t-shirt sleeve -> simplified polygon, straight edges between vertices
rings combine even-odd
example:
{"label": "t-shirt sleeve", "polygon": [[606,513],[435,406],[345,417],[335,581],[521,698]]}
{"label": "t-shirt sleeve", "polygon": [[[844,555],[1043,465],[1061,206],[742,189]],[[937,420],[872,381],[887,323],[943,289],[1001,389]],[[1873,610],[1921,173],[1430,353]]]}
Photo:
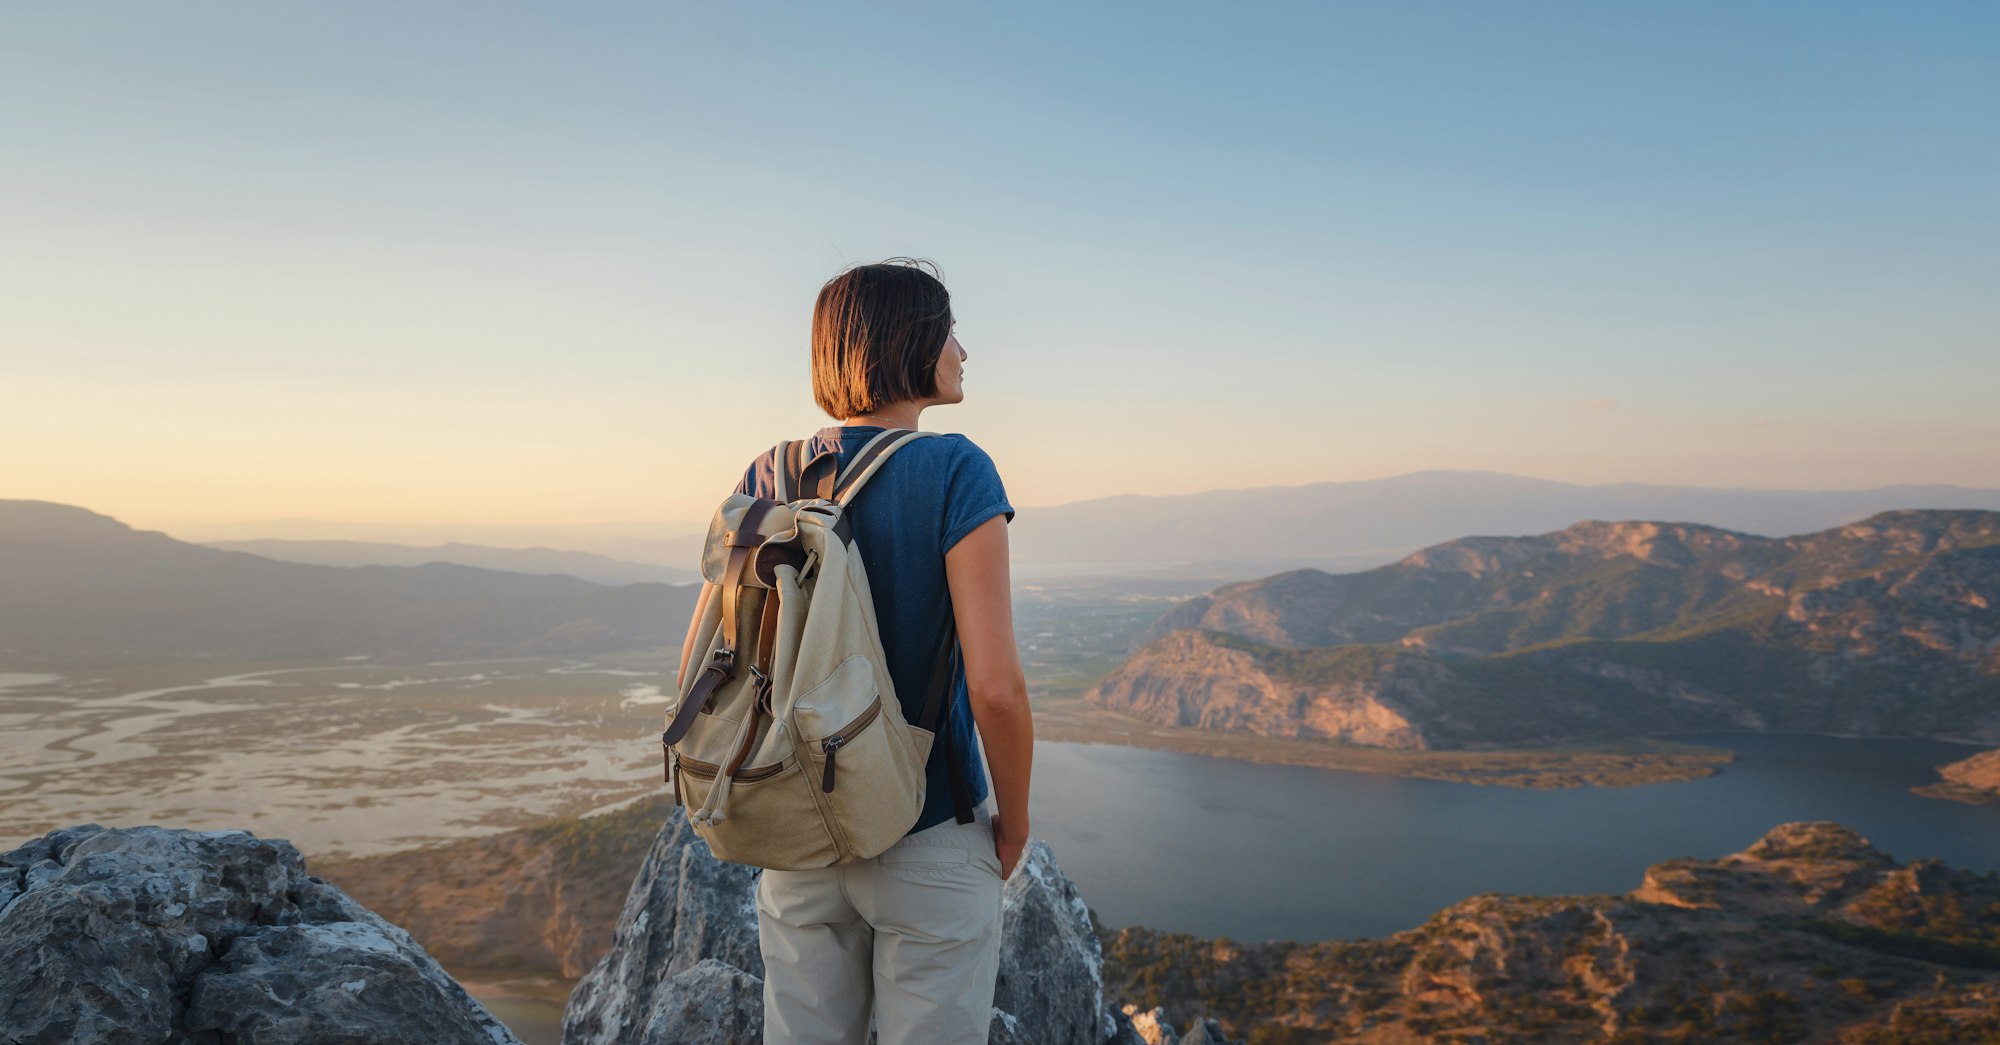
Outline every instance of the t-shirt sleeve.
{"label": "t-shirt sleeve", "polygon": [[[743,476],[732,493],[743,494],[760,495],[760,471],[769,471],[771,451],[766,451],[751,462]],[[768,486],[774,489],[774,480]]]}
{"label": "t-shirt sleeve", "polygon": [[1004,514],[1010,522],[1015,515],[996,467],[988,454],[969,440],[963,440],[963,446],[953,463],[947,485],[941,553],[947,553],[961,539],[994,516]]}

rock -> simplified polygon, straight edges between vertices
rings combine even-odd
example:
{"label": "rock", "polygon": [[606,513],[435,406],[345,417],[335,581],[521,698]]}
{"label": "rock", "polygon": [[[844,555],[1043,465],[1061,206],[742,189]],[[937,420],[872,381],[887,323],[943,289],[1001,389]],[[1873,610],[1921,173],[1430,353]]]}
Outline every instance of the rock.
{"label": "rock", "polygon": [[987,1040],[988,1045],[1034,1045],[1035,1039],[1028,1036],[1026,1029],[1016,1017],[995,1007],[992,1011],[992,1017]]}
{"label": "rock", "polygon": [[[673,807],[633,883],[613,932],[610,950],[573,988],[562,1020],[565,1045],[610,1045],[695,1039],[650,1037],[656,1027],[680,1026],[691,989],[720,982],[722,970],[712,967],[690,980],[677,978],[704,963],[725,968],[756,984],[754,1009],[757,1034],[761,1036],[761,978],[764,970],[757,938],[754,891],[760,869],[716,860],[687,823],[682,809]],[[735,979],[726,980],[732,990],[747,989]]]}
{"label": "rock", "polygon": [[[651,997],[646,1024],[631,1041],[683,1045],[750,1045],[763,1041],[762,979],[722,961],[708,957],[673,976]],[[573,1041],[565,1028],[565,1042]]]}
{"label": "rock", "polygon": [[[1128,1003],[1119,1008],[1107,1009],[1107,1017],[1111,1022],[1114,1029],[1113,1034],[1106,1040],[1105,1045],[1146,1045],[1146,1040],[1136,1027],[1133,1014],[1138,1009],[1135,1004]],[[1164,1010],[1154,1009],[1154,1013],[1160,1013]]]}
{"label": "rock", "polygon": [[[660,831],[629,894],[607,954],[573,989],[564,1017],[565,1045],[656,1045],[759,1040],[762,1032],[761,993],[763,966],[758,948],[754,892],[760,870],[716,860],[676,807]],[[1002,942],[991,1041],[1050,1045],[1101,1045],[1119,1032],[1104,1005],[1101,948],[1089,909],[1044,842],[1034,839],[1004,890]]]}
{"label": "rock", "polygon": [[1789,822],[1775,826],[1743,852],[1744,856],[1765,860],[1797,859],[1842,861],[1877,867],[1887,867],[1894,862],[1888,855],[1873,847],[1867,839],[1852,829],[1833,821],[1820,820]]}
{"label": "rock", "polygon": [[1184,1034],[1176,1032],[1163,1007],[1156,1007],[1150,1010],[1142,1010],[1135,1004],[1128,1003],[1110,1013],[1114,1028],[1113,1034],[1105,1040],[1105,1045],[1238,1045],[1228,1038],[1220,1022],[1212,1018],[1195,1019]]}
{"label": "rock", "polygon": [[1063,874],[1048,844],[1032,838],[1004,891],[1002,943],[994,1006],[1017,1016],[1027,1030],[1029,1040],[1048,1045],[1097,1044],[1112,1036],[1115,1031],[1104,1011],[1102,951],[1089,909],[1072,881]]}
{"label": "rock", "polygon": [[1167,1020],[1164,1008],[1158,1007],[1148,1010],[1141,1011],[1137,1005],[1128,1003],[1123,1008],[1123,1013],[1126,1017],[1125,1024],[1133,1029],[1133,1036],[1147,1045],[1172,1045],[1176,1038],[1176,1032]]}
{"label": "rock", "polygon": [[15,1045],[85,1041],[107,1045],[172,1042],[284,1045],[288,1043],[448,1043],[519,1045],[511,1033],[449,976],[405,933],[306,871],[303,859],[290,842],[233,831],[200,832],[152,827],[109,829],[94,824],[54,831],[0,857],[0,1039]]}
{"label": "rock", "polygon": [[1213,1019],[1197,1020],[1179,1040],[1177,1045],[1229,1045],[1229,1042],[1219,1022]]}

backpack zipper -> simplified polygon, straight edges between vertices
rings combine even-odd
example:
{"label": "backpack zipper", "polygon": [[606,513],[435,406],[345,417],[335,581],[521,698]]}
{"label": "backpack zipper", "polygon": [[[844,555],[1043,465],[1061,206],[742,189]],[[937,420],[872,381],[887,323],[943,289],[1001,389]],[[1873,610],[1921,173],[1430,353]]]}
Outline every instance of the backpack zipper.
{"label": "backpack zipper", "polygon": [[869,708],[839,730],[820,741],[821,748],[826,757],[822,780],[822,793],[831,793],[835,784],[835,771],[837,751],[847,743],[851,738],[875,719],[881,711],[881,701],[878,695]]}
{"label": "backpack zipper", "polygon": [[[721,765],[683,756],[677,756],[677,765],[685,773],[703,779],[713,779],[720,773]],[[772,776],[783,768],[782,762],[759,767],[741,769],[734,775],[737,782],[749,782],[763,779]]]}

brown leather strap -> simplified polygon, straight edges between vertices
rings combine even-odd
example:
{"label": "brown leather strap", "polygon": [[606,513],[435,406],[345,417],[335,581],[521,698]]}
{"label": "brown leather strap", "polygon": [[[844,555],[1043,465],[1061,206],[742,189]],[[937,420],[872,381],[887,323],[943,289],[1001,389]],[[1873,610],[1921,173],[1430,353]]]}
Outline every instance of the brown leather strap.
{"label": "brown leather strap", "polygon": [[769,675],[779,616],[780,598],[778,591],[774,589],[765,592],[758,632],[756,657],[752,667],[754,696],[749,713],[750,719],[741,744],[723,769],[723,775],[733,777],[755,747],[761,736],[759,728],[761,718],[770,713],[770,698],[772,683]]}
{"label": "brown leather strap", "polygon": [[756,743],[760,735],[758,727],[764,712],[760,698],[759,702],[753,705],[750,711],[750,721],[744,735],[743,741],[721,772],[721,776],[734,777]]}
{"label": "brown leather strap", "polygon": [[685,736],[699,712],[705,710],[716,688],[733,675],[734,658],[732,650],[724,648],[717,650],[682,700],[674,719],[662,736],[663,747],[677,744]]}
{"label": "brown leather strap", "polygon": [[783,475],[776,483],[779,500],[786,503],[810,498],[831,499],[838,479],[839,467],[837,451],[823,450],[809,461],[804,456],[810,444],[809,439],[780,444],[783,449],[782,456],[774,456],[774,474]]}
{"label": "brown leather strap", "polygon": [[775,588],[767,591],[764,598],[757,639],[757,649],[755,665],[757,671],[768,676],[773,657],[773,649],[779,620],[780,600],[779,591]]}
{"label": "brown leather strap", "polygon": [[737,620],[744,570],[752,558],[755,546],[762,543],[761,536],[754,544],[741,537],[744,533],[755,534],[763,517],[775,506],[774,502],[760,498],[754,500],[744,513],[738,530],[731,531],[726,541],[730,551],[720,584],[724,599],[722,611],[723,647],[732,651],[738,648]]}
{"label": "brown leather strap", "polygon": [[722,616],[723,648],[733,651],[738,647],[737,623],[743,571],[751,556],[751,549],[737,545],[730,550],[720,585],[723,595]]}
{"label": "brown leather strap", "polygon": [[812,492],[811,496],[825,500],[833,500],[839,468],[837,452],[828,451],[821,454],[806,465],[802,478],[803,488]]}

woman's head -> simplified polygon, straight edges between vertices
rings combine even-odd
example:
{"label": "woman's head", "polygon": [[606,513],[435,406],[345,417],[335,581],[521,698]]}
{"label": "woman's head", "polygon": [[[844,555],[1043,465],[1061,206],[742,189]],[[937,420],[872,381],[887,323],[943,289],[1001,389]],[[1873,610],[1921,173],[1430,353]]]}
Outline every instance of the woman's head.
{"label": "woman's head", "polygon": [[812,324],[812,382],[815,401],[837,420],[875,413],[902,402],[933,405],[962,402],[961,365],[966,355],[955,339],[949,295],[939,278],[914,266],[927,263],[901,257],[850,268],[825,283],[817,298]]}

